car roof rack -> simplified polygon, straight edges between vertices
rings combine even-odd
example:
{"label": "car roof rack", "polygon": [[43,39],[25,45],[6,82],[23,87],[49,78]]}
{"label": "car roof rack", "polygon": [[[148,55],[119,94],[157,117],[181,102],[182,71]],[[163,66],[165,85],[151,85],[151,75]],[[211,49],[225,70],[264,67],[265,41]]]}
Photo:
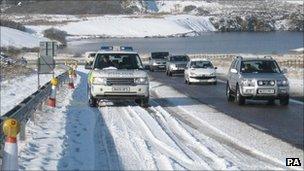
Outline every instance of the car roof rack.
{"label": "car roof rack", "polygon": [[265,59],[273,59],[272,56],[264,56]]}

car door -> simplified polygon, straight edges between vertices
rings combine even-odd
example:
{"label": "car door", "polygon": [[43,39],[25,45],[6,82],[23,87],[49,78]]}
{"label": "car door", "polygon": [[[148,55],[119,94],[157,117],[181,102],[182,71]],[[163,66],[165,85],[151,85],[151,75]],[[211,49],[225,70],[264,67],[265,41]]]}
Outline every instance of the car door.
{"label": "car door", "polygon": [[190,62],[187,63],[184,73],[186,79],[187,78],[188,78],[190,70]]}
{"label": "car door", "polygon": [[166,70],[169,71],[169,67],[171,62],[171,57],[168,57],[168,59],[166,63]]}
{"label": "car door", "polygon": [[[238,74],[240,73],[236,72],[236,73],[231,72],[231,69],[230,72],[231,77],[230,80],[231,80],[230,83],[231,83],[230,86],[233,91],[236,91],[236,86],[238,78]],[[234,68],[237,72],[239,70],[237,69],[240,62],[239,60],[236,60],[232,68],[233,70]]]}

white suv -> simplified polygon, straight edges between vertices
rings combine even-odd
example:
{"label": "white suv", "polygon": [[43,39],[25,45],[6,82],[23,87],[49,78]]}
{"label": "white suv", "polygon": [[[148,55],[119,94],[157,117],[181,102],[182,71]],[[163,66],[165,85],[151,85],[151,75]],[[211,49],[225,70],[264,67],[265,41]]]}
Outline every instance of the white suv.
{"label": "white suv", "polygon": [[149,81],[147,73],[143,70],[143,66],[140,58],[137,52],[132,51],[128,50],[122,50],[123,48],[116,50],[113,48],[108,48],[111,50],[101,50],[97,52],[94,60],[92,66],[91,70],[88,75],[88,93],[89,105],[93,107],[97,106],[99,100],[134,100],[142,106],[147,106],[149,99]]}

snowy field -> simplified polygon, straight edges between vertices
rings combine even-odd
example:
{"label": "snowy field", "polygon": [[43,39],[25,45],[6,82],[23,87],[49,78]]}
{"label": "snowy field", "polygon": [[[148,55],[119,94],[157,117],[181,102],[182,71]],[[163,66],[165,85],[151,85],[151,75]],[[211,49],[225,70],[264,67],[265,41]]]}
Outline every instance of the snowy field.
{"label": "snowy field", "polygon": [[[42,111],[35,112],[36,120],[28,122],[27,131],[27,139],[19,144],[20,170],[30,170],[34,169],[43,170],[65,169],[70,170],[91,170],[95,169],[110,170],[124,169],[128,170],[141,169],[156,170],[195,170],[210,169],[221,170],[226,169],[231,170],[266,169],[270,170],[285,169],[285,157],[290,154],[303,160],[303,155],[302,151],[288,144],[259,131],[220,112],[207,105],[198,103],[168,86],[155,82],[151,82],[151,91],[152,99],[150,103],[151,107],[144,109],[131,102],[124,102],[113,105],[104,106],[97,109],[88,107],[86,93],[86,81],[87,71],[79,68],[75,91],[68,90],[65,85],[59,92],[58,99],[58,106],[55,110],[44,105]],[[168,99],[168,103],[163,104],[162,98]]]}
{"label": "snowy field", "polygon": [[24,48],[22,47],[31,48],[38,47],[40,41],[46,41],[49,39],[42,37],[38,37],[40,36],[35,35],[25,32],[10,28],[0,26],[0,30],[1,36],[0,34],[1,40],[1,47],[7,47],[9,46],[17,48]]}

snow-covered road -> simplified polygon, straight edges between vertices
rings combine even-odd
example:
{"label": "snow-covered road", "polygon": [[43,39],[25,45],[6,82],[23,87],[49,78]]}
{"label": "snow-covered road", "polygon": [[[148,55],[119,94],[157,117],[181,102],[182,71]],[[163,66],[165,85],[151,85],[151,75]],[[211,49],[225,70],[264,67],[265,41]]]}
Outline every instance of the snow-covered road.
{"label": "snow-covered road", "polygon": [[[151,84],[152,97],[149,108],[142,108],[131,102],[124,102],[112,104],[98,108],[91,108],[87,106],[86,85],[87,70],[79,69],[76,88],[73,92],[65,87],[59,91],[58,106],[55,110],[44,106],[42,111],[36,112],[36,120],[28,123],[27,132],[27,140],[20,143],[19,148],[20,168],[26,170],[34,169],[83,170],[118,170],[122,169],[131,170],[156,170],[200,170],[204,169],[227,170],[245,170],[249,169],[262,170],[286,169],[284,163],[271,154],[265,154],[257,148],[240,145],[238,141],[232,139],[230,134],[224,135],[213,129],[197,116],[198,112],[213,113],[216,120],[216,112],[205,105],[196,103],[179,94],[169,87],[155,82]],[[178,99],[184,100],[182,105],[178,105]],[[297,154],[297,150],[292,149],[290,153]],[[158,97],[160,92],[165,97]],[[167,103],[171,99],[172,104]],[[193,112],[189,112],[190,107]]]}

